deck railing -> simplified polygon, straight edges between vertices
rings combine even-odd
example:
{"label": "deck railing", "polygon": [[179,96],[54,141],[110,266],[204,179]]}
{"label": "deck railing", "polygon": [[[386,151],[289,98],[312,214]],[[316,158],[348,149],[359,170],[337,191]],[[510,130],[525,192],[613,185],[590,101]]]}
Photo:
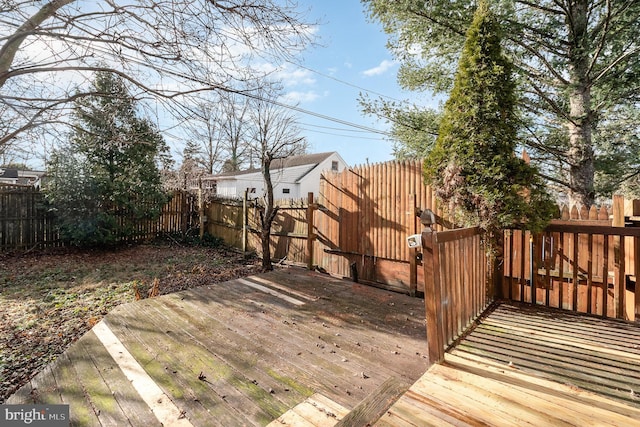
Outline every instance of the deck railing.
{"label": "deck railing", "polygon": [[436,363],[443,359],[446,348],[454,342],[484,310],[490,302],[487,290],[490,278],[487,255],[480,228],[468,228],[437,232],[428,227],[422,233],[423,263],[425,282],[425,301],[427,334],[430,363]]}
{"label": "deck railing", "polygon": [[506,230],[504,239],[505,249],[504,277],[502,289],[503,297],[511,300],[543,305],[572,311],[628,320],[640,320],[640,287],[637,283],[637,276],[640,272],[640,228],[631,228],[596,225],[556,224],[549,225],[543,233],[536,235],[520,230]]}

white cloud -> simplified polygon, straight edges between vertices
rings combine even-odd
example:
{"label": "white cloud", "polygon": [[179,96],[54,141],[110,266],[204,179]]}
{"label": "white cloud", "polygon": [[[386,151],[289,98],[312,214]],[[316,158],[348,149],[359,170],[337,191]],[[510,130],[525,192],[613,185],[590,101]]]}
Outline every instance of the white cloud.
{"label": "white cloud", "polygon": [[290,91],[280,98],[280,102],[281,101],[288,104],[295,104],[308,102],[312,102],[319,98],[322,96],[314,91],[300,92],[302,91]]}
{"label": "white cloud", "polygon": [[285,67],[285,68],[276,73],[277,78],[281,80],[285,86],[292,87],[290,86],[307,85],[313,85],[317,82],[312,76],[311,71],[303,69],[298,69],[290,70]]}
{"label": "white cloud", "polygon": [[384,59],[378,66],[366,70],[361,73],[368,77],[375,76],[383,74],[397,64],[395,63],[397,62]]}

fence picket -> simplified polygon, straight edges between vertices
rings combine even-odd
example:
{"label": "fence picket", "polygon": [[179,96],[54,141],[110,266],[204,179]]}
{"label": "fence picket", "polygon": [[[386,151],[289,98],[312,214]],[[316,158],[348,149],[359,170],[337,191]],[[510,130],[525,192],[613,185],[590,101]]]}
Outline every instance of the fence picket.
{"label": "fence picket", "polygon": [[[0,185],[0,251],[21,250],[29,249],[36,246],[46,248],[59,246],[63,244],[59,235],[55,218],[46,207],[46,201],[43,193],[38,189],[27,186]],[[160,216],[156,221],[142,220],[120,216],[117,220],[121,226],[131,225],[131,236],[118,236],[118,240],[125,241],[132,241],[145,240],[156,237],[160,233],[172,233],[187,232],[189,213],[185,214],[187,207],[175,207],[176,202],[187,202],[187,195],[178,191],[163,208]]]}

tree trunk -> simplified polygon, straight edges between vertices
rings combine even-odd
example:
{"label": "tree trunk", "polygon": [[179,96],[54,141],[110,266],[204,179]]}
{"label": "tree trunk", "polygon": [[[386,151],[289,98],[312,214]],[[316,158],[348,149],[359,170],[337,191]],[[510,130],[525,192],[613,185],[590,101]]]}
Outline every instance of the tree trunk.
{"label": "tree trunk", "polygon": [[273,268],[270,251],[270,226],[266,229],[263,224],[260,235],[261,237],[262,261],[261,267],[262,271],[269,271],[273,270]]}
{"label": "tree trunk", "polygon": [[570,183],[569,197],[570,203],[586,206],[593,204],[595,198],[594,181],[595,170],[594,161],[595,156],[592,141],[593,114],[591,108],[591,98],[589,76],[589,46],[587,21],[588,17],[588,0],[580,0],[570,4],[570,15],[573,19],[567,23],[570,34],[569,59],[570,63],[569,74],[570,78],[569,97],[569,120],[567,125],[569,136],[569,147],[567,155],[570,166],[569,185]]}
{"label": "tree trunk", "polygon": [[269,271],[273,270],[270,251],[270,236],[271,226],[277,212],[277,207],[274,206],[274,202],[273,187],[270,174],[271,157],[267,154],[263,156],[262,163],[262,172],[265,185],[265,207],[263,215],[261,217],[261,234],[262,260],[262,271]]}

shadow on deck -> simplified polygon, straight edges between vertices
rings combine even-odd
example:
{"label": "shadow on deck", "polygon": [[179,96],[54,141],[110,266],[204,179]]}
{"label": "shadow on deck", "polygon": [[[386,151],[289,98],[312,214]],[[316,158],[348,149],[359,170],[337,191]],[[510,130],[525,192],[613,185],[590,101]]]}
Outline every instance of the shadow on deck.
{"label": "shadow on deck", "polygon": [[447,352],[443,362],[432,366],[376,424],[382,426],[595,426],[640,426],[640,327],[626,322],[604,319],[536,306],[518,305],[504,303],[498,305],[479,320],[475,327]]}
{"label": "shadow on deck", "polygon": [[369,395],[391,403],[425,372],[427,364],[423,300],[356,284],[299,269],[287,269],[136,302],[118,307],[29,383],[8,399],[7,403],[70,404],[72,425],[184,425],[188,426],[285,425],[334,425],[352,409],[379,410],[376,419],[391,405],[379,406]]}

